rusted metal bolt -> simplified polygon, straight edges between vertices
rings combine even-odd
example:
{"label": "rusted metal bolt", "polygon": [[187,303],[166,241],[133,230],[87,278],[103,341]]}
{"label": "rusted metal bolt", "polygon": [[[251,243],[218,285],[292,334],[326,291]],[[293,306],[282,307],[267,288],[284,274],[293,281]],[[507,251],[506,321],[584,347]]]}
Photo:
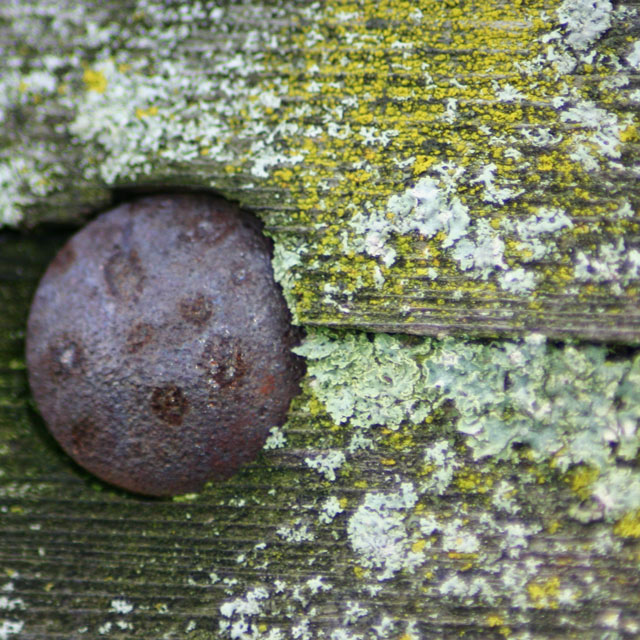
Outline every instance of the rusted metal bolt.
{"label": "rusted metal bolt", "polygon": [[224,200],[202,195],[149,196],[103,214],[70,239],[49,266],[34,296],[27,327],[27,361],[31,388],[41,414],[57,441],[79,464],[107,482],[141,494],[162,496],[198,491],[208,480],[224,480],[259,453],[271,426],[282,424],[302,373],[301,364],[290,350],[297,340],[283,297],[272,276],[269,245],[252,218]]}

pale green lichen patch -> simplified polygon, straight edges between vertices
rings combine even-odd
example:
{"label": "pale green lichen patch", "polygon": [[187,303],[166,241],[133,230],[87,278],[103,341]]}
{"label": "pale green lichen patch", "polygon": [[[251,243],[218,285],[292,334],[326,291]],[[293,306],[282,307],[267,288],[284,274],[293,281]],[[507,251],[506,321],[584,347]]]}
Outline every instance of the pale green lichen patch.
{"label": "pale green lichen patch", "polygon": [[568,34],[567,41],[570,46],[577,50],[585,50],[604,32],[611,26],[611,17],[613,10],[612,3],[608,0],[565,0],[556,11],[559,22],[566,27]]}
{"label": "pale green lichen patch", "polygon": [[422,394],[424,386],[417,359],[431,349],[430,344],[423,342],[417,347],[403,347],[402,340],[385,334],[377,334],[371,339],[360,333],[348,333],[340,340],[336,334],[314,331],[295,352],[306,357],[312,379],[312,387],[334,420],[339,423],[349,420],[351,425],[366,428],[375,425],[384,425],[392,429],[397,428],[407,418],[419,423],[428,415],[430,407],[429,398]]}
{"label": "pale green lichen patch", "polygon": [[[319,330],[310,334],[297,352],[307,358],[312,388],[335,421],[366,430],[381,426],[395,430],[406,420],[418,425],[444,404],[453,404],[456,412],[455,429],[463,434],[476,459],[516,460],[519,455],[514,447],[526,446],[533,461],[551,460],[558,469],[565,472],[571,465],[586,464],[601,470],[591,490],[602,514],[611,519],[630,509],[640,507],[640,474],[624,463],[636,459],[640,445],[637,424],[640,417],[640,357],[611,359],[604,347],[582,346],[559,347],[548,344],[542,335],[531,335],[521,341],[486,344],[455,340],[411,339],[381,334],[372,337],[359,333],[336,334]],[[629,491],[620,490],[623,483],[629,484]]]}
{"label": "pale green lichen patch", "polygon": [[[484,343],[312,330],[299,350],[307,358],[309,379],[283,432],[292,434],[290,446],[300,446],[300,416],[312,414],[326,422],[322,405],[337,424],[325,423],[325,449],[306,460],[307,472],[326,486],[327,499],[299,505],[283,518],[276,531],[284,556],[329,538],[342,545],[337,566],[311,554],[309,579],[292,582],[284,576],[255,594],[253,587],[233,591],[222,606],[219,632],[223,638],[332,638],[349,640],[423,637],[430,632],[444,634],[438,622],[429,623],[430,602],[440,620],[458,607],[481,606],[489,611],[480,637],[531,637],[528,631],[512,634],[512,628],[528,629],[539,614],[570,616],[604,597],[606,579],[598,564],[617,558],[634,556],[633,546],[625,550],[622,540],[638,537],[637,514],[640,492],[637,473],[639,358],[598,347],[553,345],[537,334],[520,341]],[[576,577],[540,553],[544,549],[557,558],[588,552],[593,567]],[[408,598],[419,597],[416,616],[391,613],[386,603],[398,589]],[[338,439],[366,442],[366,447],[345,447],[342,468],[330,466]],[[348,599],[335,596],[346,568],[357,578]],[[317,610],[329,605],[335,613],[330,629],[318,624]],[[631,632],[640,621],[627,613],[614,623],[618,629]],[[271,614],[286,612],[292,623],[266,622]],[[263,550],[265,561],[274,555],[270,544]],[[609,614],[603,609],[597,625]]]}

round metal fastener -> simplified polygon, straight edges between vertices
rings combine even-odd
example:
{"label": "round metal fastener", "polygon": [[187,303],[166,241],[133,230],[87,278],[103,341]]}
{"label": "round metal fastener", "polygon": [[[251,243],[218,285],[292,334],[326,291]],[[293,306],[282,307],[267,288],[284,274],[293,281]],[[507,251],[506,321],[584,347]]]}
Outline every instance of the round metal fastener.
{"label": "round metal fastener", "polygon": [[34,297],[27,326],[27,362],[32,393],[49,430],[72,458],[103,480],[136,493],[161,496],[197,491],[209,480],[224,480],[258,455],[270,428],[283,423],[303,371],[299,359],[290,352],[298,339],[280,290],[273,278],[269,245],[250,216],[224,200],[205,195],[150,196],[121,206],[98,217],[70,239],[49,266]]}

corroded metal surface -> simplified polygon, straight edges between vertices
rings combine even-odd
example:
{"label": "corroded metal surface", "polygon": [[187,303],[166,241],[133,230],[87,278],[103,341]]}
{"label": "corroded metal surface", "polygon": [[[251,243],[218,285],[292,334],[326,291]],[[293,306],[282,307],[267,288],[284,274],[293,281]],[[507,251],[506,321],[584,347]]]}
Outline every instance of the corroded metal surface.
{"label": "corroded metal surface", "polygon": [[106,481],[136,492],[154,495],[168,495],[198,490],[207,480],[223,480],[257,455],[271,427],[283,422],[301,373],[301,366],[289,350],[296,339],[282,295],[273,279],[268,245],[249,217],[224,201],[203,195],[150,196],[103,214],[72,238],[52,261],[35,295],[28,323],[27,356],[30,382],[36,402],[52,434],[76,461]]}

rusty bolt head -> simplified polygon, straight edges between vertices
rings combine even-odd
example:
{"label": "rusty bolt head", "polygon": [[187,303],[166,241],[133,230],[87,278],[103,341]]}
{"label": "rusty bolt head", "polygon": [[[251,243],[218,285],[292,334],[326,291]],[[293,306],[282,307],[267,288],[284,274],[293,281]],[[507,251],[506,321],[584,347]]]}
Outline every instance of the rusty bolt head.
{"label": "rusty bolt head", "polygon": [[302,373],[300,362],[289,350],[297,341],[283,297],[273,278],[268,244],[251,218],[223,200],[201,195],[150,196],[103,214],[70,239],[50,265],[37,290],[28,320],[27,359],[31,389],[41,413],[54,437],[78,463],[106,481],[138,493],[161,496],[200,490],[206,481],[227,479],[242,465],[255,458],[272,426],[282,424]]}

